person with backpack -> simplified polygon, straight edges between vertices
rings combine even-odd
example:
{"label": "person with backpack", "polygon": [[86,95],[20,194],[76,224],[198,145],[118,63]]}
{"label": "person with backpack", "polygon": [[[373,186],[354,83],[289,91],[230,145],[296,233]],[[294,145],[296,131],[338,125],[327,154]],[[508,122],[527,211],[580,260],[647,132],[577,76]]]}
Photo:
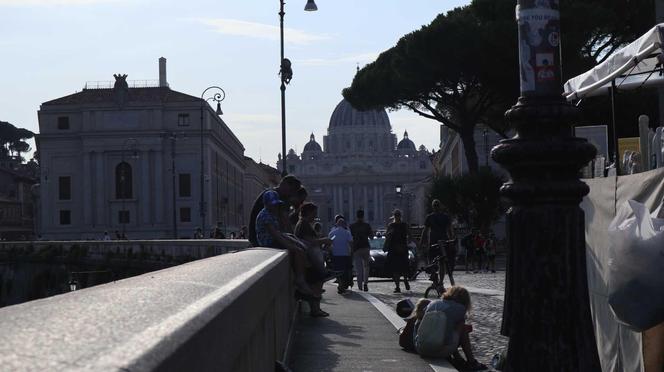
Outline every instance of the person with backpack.
{"label": "person with backpack", "polygon": [[415,346],[417,351],[421,356],[446,358],[456,353],[460,345],[466,357],[465,369],[473,371],[486,370],[486,366],[475,359],[473,355],[469,336],[470,326],[464,325],[467,313],[471,310],[470,294],[465,288],[458,286],[451,286],[443,295],[441,299],[431,302],[427,307],[423,317],[418,326],[415,336]]}
{"label": "person with backpack", "polygon": [[406,320],[406,325],[399,331],[399,344],[405,351],[416,351],[415,346],[415,336],[420,323],[423,317],[427,306],[430,304],[431,300],[424,298],[418,300],[411,313]]}

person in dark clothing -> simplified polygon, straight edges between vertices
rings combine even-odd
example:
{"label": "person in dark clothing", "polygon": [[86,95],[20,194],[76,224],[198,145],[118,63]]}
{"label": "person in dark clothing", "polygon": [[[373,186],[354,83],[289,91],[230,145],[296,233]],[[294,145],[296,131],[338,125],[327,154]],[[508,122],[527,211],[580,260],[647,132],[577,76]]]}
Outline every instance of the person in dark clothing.
{"label": "person in dark clothing", "polygon": [[373,232],[370,225],[364,221],[364,210],[358,210],[356,214],[357,221],[350,225],[350,229],[353,239],[353,263],[357,277],[357,281],[358,289],[368,291],[369,264],[370,256],[370,245],[369,241],[373,236]]}
{"label": "person in dark clothing", "polygon": [[[254,203],[251,211],[248,232],[249,234],[248,238],[252,246],[257,247],[258,245],[256,234],[256,218],[260,212],[264,208],[263,199],[263,194],[269,190],[273,190],[277,192],[280,200],[284,201],[283,210],[288,210],[288,206],[284,204],[297,194],[297,192],[301,187],[301,182],[295,177],[291,175],[286,175],[280,182],[276,188],[264,190],[257,198]],[[281,221],[281,216],[279,216],[281,226],[284,232],[292,231],[292,227],[288,226],[288,221]]]}
{"label": "person in dark clothing", "polygon": [[453,238],[453,231],[450,217],[442,211],[441,202],[437,199],[432,200],[432,208],[433,212],[426,216],[425,227],[421,237],[420,246],[429,248],[428,253],[429,262],[433,261],[436,257],[444,254],[445,260],[439,260],[439,272],[442,285],[446,271],[449,277],[451,286],[455,286],[455,282],[453,276],[453,272],[456,261],[456,244],[445,242]]}
{"label": "person in dark clothing", "polygon": [[[317,215],[318,207],[312,203],[303,203],[300,209],[300,216],[295,228],[295,236],[302,240],[308,244],[308,254],[312,251],[320,252],[320,244],[329,244],[332,242],[327,238],[320,238],[313,228],[313,224]],[[317,296],[322,294],[322,289],[324,277],[324,266],[322,255],[317,259],[310,259],[313,267],[309,269],[307,277],[309,285]],[[320,309],[320,298],[309,298],[310,314],[313,317],[326,317],[330,314]],[[321,273],[321,268],[316,268],[316,261],[323,265],[322,269],[323,273]]]}
{"label": "person in dark clothing", "polygon": [[409,260],[408,255],[408,249],[409,231],[407,223],[401,221],[402,215],[400,209],[395,209],[393,213],[393,221],[388,225],[386,233],[386,239],[384,248],[387,252],[386,263],[387,268],[392,274],[395,285],[394,293],[400,293],[400,277],[403,276],[404,285],[406,290],[410,290],[410,286],[408,280]]}

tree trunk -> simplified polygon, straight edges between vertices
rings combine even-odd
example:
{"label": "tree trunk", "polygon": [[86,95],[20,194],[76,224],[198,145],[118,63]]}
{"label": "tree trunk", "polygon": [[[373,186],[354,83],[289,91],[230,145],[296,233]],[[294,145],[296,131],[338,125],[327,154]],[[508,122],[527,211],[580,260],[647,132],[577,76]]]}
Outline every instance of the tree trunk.
{"label": "tree trunk", "polygon": [[479,169],[479,164],[478,157],[476,151],[476,146],[474,138],[474,133],[475,125],[471,126],[462,126],[463,130],[459,133],[464,149],[465,157],[468,165],[468,169],[469,173],[477,173]]}

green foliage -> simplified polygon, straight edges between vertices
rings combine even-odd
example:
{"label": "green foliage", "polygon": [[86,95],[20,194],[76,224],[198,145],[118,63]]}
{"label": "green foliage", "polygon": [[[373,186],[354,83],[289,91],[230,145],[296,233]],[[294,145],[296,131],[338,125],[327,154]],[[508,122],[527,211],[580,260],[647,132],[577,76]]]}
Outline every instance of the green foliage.
{"label": "green foliage", "polygon": [[421,116],[438,121],[459,133],[463,142],[470,171],[474,172],[479,168],[473,136],[474,127],[479,123],[484,123],[500,134],[504,134],[506,127],[503,114],[516,99],[518,92],[518,61],[516,53],[506,53],[505,50],[518,50],[512,21],[508,22],[498,17],[493,20],[481,20],[474,13],[472,7],[466,6],[440,15],[430,24],[401,38],[395,47],[381,54],[376,61],[368,65],[357,74],[350,88],[343,90],[344,97],[354,106],[360,109],[383,107],[394,109],[408,108]]}
{"label": "green foliage", "polygon": [[6,158],[14,154],[20,157],[20,153],[30,151],[30,146],[24,141],[34,137],[34,133],[24,128],[18,128],[8,122],[0,121],[0,158]]}
{"label": "green foliage", "polygon": [[505,181],[502,177],[493,173],[490,168],[482,167],[475,173],[470,173],[459,177],[441,176],[435,178],[432,182],[429,197],[429,202],[434,199],[439,199],[448,212],[459,220],[468,224],[473,227],[486,231],[492,224],[498,220],[505,210],[505,206],[501,201],[499,190],[501,186]]}

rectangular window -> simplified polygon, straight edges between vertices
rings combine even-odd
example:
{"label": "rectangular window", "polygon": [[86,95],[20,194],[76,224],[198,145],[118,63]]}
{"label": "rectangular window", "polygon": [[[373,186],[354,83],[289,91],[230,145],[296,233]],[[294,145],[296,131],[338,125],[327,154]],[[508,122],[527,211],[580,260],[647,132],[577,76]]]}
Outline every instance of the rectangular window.
{"label": "rectangular window", "polygon": [[179,197],[191,197],[191,175],[189,174],[179,174]]}
{"label": "rectangular window", "polygon": [[59,213],[60,225],[70,225],[71,223],[71,211],[69,210],[60,210]]}
{"label": "rectangular window", "polygon": [[64,177],[59,177],[58,188],[59,201],[60,200],[71,200],[71,177],[67,176],[62,176]]}
{"label": "rectangular window", "polygon": [[57,117],[57,129],[60,130],[67,130],[70,128],[69,121],[69,117],[67,116]]}
{"label": "rectangular window", "polygon": [[191,209],[188,207],[182,207],[184,208],[180,208],[180,222],[191,222]]}
{"label": "rectangular window", "polygon": [[130,212],[127,210],[120,210],[118,213],[118,220],[120,224],[126,224],[130,223]]}
{"label": "rectangular window", "polygon": [[179,114],[178,115],[178,126],[189,126],[190,124],[190,117],[188,113],[181,113]]}

